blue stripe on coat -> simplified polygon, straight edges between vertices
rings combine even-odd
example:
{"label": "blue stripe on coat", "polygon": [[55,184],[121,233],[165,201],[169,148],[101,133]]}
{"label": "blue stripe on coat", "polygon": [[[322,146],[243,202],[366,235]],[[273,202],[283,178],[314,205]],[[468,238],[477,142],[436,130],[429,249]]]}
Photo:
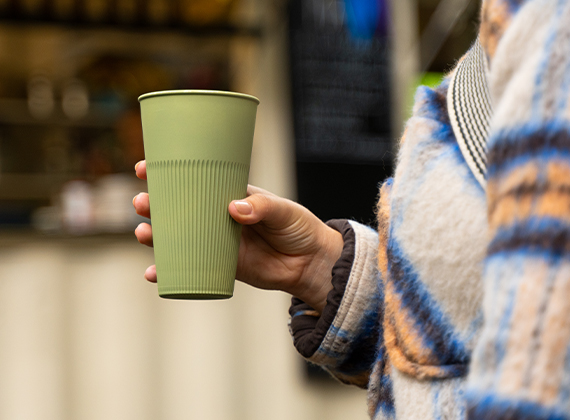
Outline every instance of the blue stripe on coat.
{"label": "blue stripe on coat", "polygon": [[501,175],[508,173],[532,160],[544,160],[544,162],[554,160],[570,160],[570,121],[558,121],[528,123],[520,126],[496,130],[489,139],[488,148],[488,164],[487,175],[490,180]]}
{"label": "blue stripe on coat", "polygon": [[511,225],[499,228],[496,233],[488,248],[488,255],[494,255],[505,253],[510,254],[514,252],[520,254],[528,255],[530,254],[541,255],[545,254],[549,258],[558,257],[562,257],[566,258],[570,257],[570,224],[565,221],[550,217],[541,217],[535,216],[516,222]]}
{"label": "blue stripe on coat", "polygon": [[503,397],[488,392],[480,393],[471,390],[467,395],[467,411],[469,420],[479,420],[483,419],[488,420],[570,420],[569,416],[557,407],[546,407],[535,402],[522,399]]}
{"label": "blue stripe on coat", "polygon": [[388,254],[390,280],[400,297],[402,304],[413,319],[413,325],[415,330],[422,339],[422,347],[429,349],[437,359],[439,365],[468,364],[470,359],[470,353],[466,348],[464,343],[459,337],[452,324],[441,309],[438,302],[429,292],[410,262],[405,256],[393,236],[389,241]]}
{"label": "blue stripe on coat", "polygon": [[362,314],[365,321],[358,329],[358,335],[352,336],[353,331],[348,331],[333,325],[328,331],[336,336],[335,340],[343,342],[351,342],[350,348],[354,351],[348,354],[336,351],[331,348],[319,348],[318,352],[341,362],[336,366],[329,367],[344,375],[357,375],[368,370],[371,370],[376,356],[375,352],[369,350],[375,348],[378,344],[378,336],[382,334],[379,328],[378,310],[367,310]]}

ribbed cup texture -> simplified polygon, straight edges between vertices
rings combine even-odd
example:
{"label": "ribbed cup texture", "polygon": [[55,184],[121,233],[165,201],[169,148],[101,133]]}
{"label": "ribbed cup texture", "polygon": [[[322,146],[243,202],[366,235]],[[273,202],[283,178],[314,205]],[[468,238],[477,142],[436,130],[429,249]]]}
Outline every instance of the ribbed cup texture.
{"label": "ribbed cup texture", "polygon": [[219,161],[189,160],[169,160],[163,161],[147,162],[148,180],[152,220],[155,262],[157,267],[158,291],[160,296],[169,298],[190,299],[211,299],[232,297],[233,293],[241,230],[241,226],[231,218],[228,212],[228,205],[232,200],[244,198],[246,194],[249,167],[243,164]]}

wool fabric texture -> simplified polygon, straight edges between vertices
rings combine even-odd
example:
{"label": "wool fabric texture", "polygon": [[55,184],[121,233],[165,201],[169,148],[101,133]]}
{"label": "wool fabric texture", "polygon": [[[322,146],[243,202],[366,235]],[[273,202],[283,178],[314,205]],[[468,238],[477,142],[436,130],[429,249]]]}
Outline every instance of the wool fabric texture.
{"label": "wool fabric texture", "polygon": [[[482,187],[468,167],[453,132],[447,109],[448,78],[436,89],[420,87],[416,94],[414,109],[401,140],[395,172],[381,187],[378,208],[378,232],[352,221],[335,226],[352,243],[350,252],[343,252],[338,269],[332,273],[334,287],[327,306],[330,320],[325,322],[298,301],[293,301],[290,313],[294,344],[308,360],[322,366],[342,382],[368,388],[368,409],[371,419],[427,420],[432,419],[570,419],[570,0],[483,0],[479,39],[488,60],[488,85],[493,107],[488,143],[486,188]],[[297,317],[314,317],[313,327],[300,336],[295,334]],[[306,346],[318,329],[320,338]]]}

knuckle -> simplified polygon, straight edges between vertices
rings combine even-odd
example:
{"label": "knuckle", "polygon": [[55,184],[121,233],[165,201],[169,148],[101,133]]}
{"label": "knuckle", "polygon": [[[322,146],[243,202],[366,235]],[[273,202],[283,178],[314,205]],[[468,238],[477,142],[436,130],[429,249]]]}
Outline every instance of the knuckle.
{"label": "knuckle", "polygon": [[256,200],[255,198],[256,204],[254,204],[255,207],[257,203],[257,211],[263,214],[271,213],[272,210],[274,205],[273,201],[269,196],[262,194],[255,194]]}

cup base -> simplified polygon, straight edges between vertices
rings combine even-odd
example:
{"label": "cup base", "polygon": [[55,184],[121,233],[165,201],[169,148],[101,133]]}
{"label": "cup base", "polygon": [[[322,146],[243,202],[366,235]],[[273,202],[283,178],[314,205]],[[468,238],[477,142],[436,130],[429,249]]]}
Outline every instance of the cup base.
{"label": "cup base", "polygon": [[234,295],[230,294],[202,293],[165,293],[163,294],[159,294],[160,298],[175,300],[218,300],[229,299]]}

